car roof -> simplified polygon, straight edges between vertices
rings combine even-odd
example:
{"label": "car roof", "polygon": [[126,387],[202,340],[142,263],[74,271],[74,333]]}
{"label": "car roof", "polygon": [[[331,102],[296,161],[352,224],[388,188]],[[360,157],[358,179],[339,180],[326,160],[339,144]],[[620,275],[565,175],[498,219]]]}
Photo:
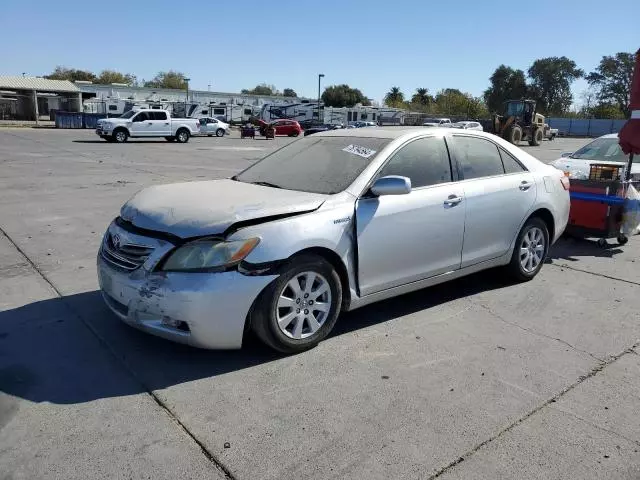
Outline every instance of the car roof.
{"label": "car roof", "polygon": [[[376,138],[385,139],[398,139],[404,137],[408,138],[426,135],[435,136],[441,136],[448,133],[458,135],[464,134],[459,129],[442,127],[437,129],[426,129],[422,127],[378,127],[369,129],[348,129],[332,130],[316,134],[316,138],[321,136],[342,137]],[[496,141],[496,136],[487,132],[473,131],[472,135],[488,138]]]}

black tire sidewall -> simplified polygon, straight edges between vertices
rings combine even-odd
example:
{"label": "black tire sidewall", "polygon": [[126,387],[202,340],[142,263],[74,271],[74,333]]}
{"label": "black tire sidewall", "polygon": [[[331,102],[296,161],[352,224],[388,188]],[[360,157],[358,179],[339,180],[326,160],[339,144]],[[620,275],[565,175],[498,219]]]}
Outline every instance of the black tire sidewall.
{"label": "black tire sidewall", "polygon": [[[308,256],[293,258],[281,274],[259,297],[252,316],[252,327],[255,332],[263,341],[276,350],[286,353],[294,353],[304,351],[312,348],[329,335],[335,324],[339,315],[342,301],[342,287],[339,276],[331,264],[319,256]],[[330,285],[331,293],[331,306],[330,315],[319,330],[311,336],[300,340],[294,340],[284,334],[278,326],[276,315],[276,308],[279,295],[289,281],[296,275],[306,271],[310,271],[322,275]]]}
{"label": "black tire sidewall", "polygon": [[216,132],[216,136],[219,137],[223,137],[224,135],[224,130],[222,129],[218,129]]}
{"label": "black tire sidewall", "polygon": [[[182,143],[187,143],[189,139],[189,133],[185,130],[178,130],[175,137],[177,142]],[[180,136],[184,132],[186,136],[184,140],[182,140],[181,141]]]}
{"label": "black tire sidewall", "polygon": [[[533,279],[541,270],[549,250],[549,234],[547,226],[539,217],[532,217],[524,224],[517,237],[509,267],[513,276],[520,281],[527,281]],[[524,236],[532,227],[536,227],[542,230],[545,240],[545,250],[542,260],[536,269],[530,273],[524,271],[520,262],[520,246]]]}
{"label": "black tire sidewall", "polygon": [[[112,136],[115,142],[118,143],[122,143],[126,142],[128,138],[128,134],[124,130],[120,129],[115,131]],[[124,139],[120,141],[121,140],[118,140],[117,136],[119,133],[123,133],[124,135]]]}

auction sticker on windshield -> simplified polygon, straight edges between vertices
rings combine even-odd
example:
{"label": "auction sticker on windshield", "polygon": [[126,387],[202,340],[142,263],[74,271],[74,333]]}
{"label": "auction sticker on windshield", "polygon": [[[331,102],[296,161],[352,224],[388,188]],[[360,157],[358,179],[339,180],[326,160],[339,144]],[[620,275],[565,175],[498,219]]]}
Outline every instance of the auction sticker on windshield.
{"label": "auction sticker on windshield", "polygon": [[376,150],[369,149],[361,146],[351,144],[346,147],[342,149],[343,151],[357,155],[366,158],[373,156],[376,152]]}

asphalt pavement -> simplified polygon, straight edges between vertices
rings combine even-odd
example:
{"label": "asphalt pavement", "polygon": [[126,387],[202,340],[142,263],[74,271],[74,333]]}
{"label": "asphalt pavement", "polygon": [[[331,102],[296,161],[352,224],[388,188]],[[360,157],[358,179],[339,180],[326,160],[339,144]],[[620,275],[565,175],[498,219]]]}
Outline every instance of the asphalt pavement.
{"label": "asphalt pavement", "polygon": [[[291,139],[193,138],[187,145],[147,140],[108,145],[91,131],[1,128],[0,139],[0,478],[103,478],[364,479],[415,478],[640,479],[640,259],[640,236],[633,237],[626,246],[598,247],[595,242],[563,239],[551,249],[547,264],[533,282],[510,285],[498,271],[490,271],[376,304],[341,316],[333,335],[313,350],[294,356],[278,356],[251,338],[240,351],[202,351],[174,344],[126,327],[105,308],[97,290],[95,259],[102,233],[127,199],[148,185],[230,176]],[[586,143],[585,139],[560,139],[524,149],[547,162]]]}

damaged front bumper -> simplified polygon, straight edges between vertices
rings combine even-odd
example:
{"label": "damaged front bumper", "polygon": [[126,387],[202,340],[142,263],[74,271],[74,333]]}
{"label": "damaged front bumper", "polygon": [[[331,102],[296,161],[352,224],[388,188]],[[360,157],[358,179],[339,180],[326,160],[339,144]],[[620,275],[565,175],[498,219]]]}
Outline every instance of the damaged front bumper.
{"label": "damaged front bumper", "polygon": [[124,322],[143,331],[170,340],[196,347],[212,349],[234,349],[241,348],[246,318],[253,302],[259,294],[276,276],[272,275],[254,276],[244,275],[236,271],[208,273],[156,272],[152,269],[164,255],[174,247],[169,242],[131,234],[112,223],[105,236],[114,235],[125,245],[144,245],[154,249],[142,266],[131,271],[127,271],[106,260],[102,253],[98,254],[97,264],[99,284],[107,306]]}

